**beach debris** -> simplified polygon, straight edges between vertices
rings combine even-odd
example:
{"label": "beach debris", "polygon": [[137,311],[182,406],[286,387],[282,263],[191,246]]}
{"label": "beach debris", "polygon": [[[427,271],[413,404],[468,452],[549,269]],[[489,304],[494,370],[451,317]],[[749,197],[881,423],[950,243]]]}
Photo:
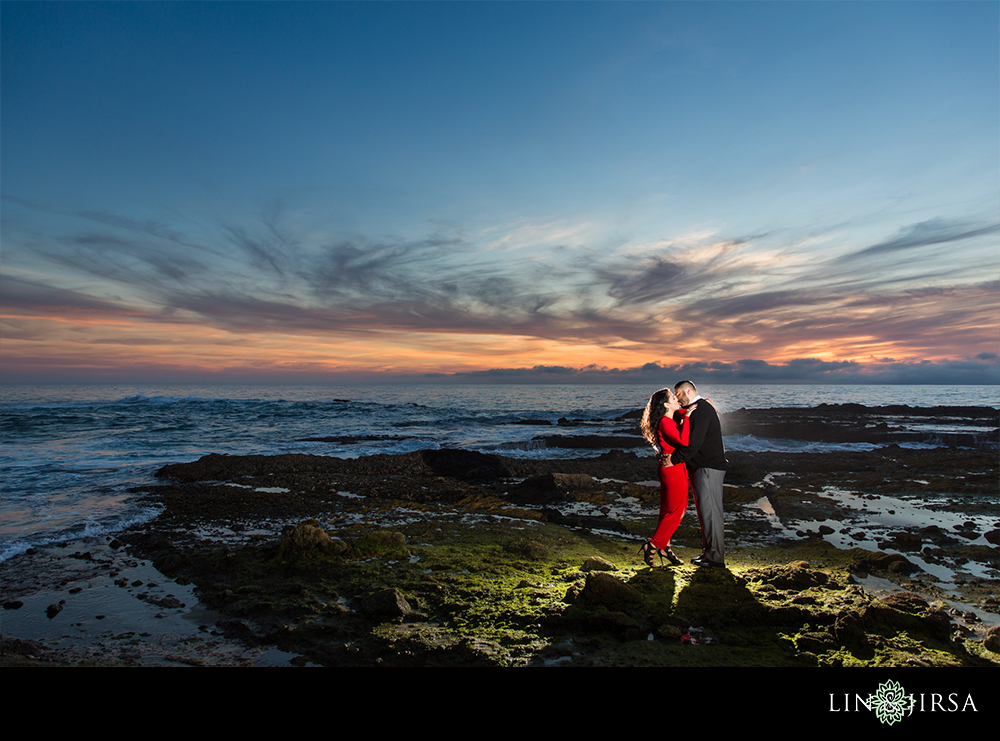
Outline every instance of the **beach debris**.
{"label": "beach debris", "polygon": [[689,627],[687,632],[680,636],[681,643],[690,645],[703,644],[711,644],[716,642],[714,638],[705,634],[704,627]]}

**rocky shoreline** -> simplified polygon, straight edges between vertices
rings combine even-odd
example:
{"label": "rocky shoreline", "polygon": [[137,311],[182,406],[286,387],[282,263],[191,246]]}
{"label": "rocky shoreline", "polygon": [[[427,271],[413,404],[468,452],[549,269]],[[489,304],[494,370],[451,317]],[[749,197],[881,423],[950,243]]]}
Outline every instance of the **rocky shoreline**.
{"label": "rocky shoreline", "polygon": [[[1000,666],[1000,526],[996,452],[988,447],[911,449],[888,444],[868,452],[809,453],[731,452],[726,490],[728,568],[644,567],[635,550],[653,527],[657,494],[650,457],[625,449],[590,458],[527,460],[460,450],[431,450],[349,459],[307,455],[211,456],[159,470],[160,484],[134,492],[163,511],[154,521],[118,534],[115,552],[149,562],[166,583],[187,587],[212,617],[201,633],[257,652],[278,651],[293,665],[352,666]],[[43,554],[28,553],[6,562],[2,580],[5,608],[27,584]],[[6,635],[0,653],[6,663],[50,661],[44,644]],[[686,561],[699,552],[697,522],[692,506],[675,538],[675,549]],[[952,520],[877,523],[875,515],[912,506]],[[218,650],[202,663],[239,665],[232,652]],[[150,590],[161,613],[183,610]],[[759,429],[773,423],[773,409],[752,421]],[[120,653],[106,656],[109,663],[131,665]],[[66,605],[86,592],[63,593]]]}

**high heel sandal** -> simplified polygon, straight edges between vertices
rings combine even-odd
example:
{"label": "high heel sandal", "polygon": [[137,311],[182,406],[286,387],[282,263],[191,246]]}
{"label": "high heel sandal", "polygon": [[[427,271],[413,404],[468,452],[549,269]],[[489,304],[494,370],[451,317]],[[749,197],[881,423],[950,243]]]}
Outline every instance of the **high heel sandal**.
{"label": "high heel sandal", "polygon": [[681,565],[685,562],[674,553],[669,546],[664,549],[656,549],[662,565],[665,558],[668,561],[673,565]]}
{"label": "high heel sandal", "polygon": [[658,550],[652,545],[651,541],[646,541],[639,549],[639,554],[641,554],[646,565],[651,568],[654,566],[653,559],[653,554]]}

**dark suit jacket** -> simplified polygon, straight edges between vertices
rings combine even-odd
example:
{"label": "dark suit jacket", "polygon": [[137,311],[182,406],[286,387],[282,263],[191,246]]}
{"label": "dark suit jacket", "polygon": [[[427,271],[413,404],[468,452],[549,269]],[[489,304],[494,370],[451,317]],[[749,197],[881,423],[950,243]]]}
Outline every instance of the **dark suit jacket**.
{"label": "dark suit jacket", "polygon": [[726,470],[728,465],[725,455],[720,419],[714,406],[702,397],[695,403],[697,406],[688,419],[690,426],[688,446],[678,446],[671,455],[672,464],[686,463],[689,470],[704,468]]}

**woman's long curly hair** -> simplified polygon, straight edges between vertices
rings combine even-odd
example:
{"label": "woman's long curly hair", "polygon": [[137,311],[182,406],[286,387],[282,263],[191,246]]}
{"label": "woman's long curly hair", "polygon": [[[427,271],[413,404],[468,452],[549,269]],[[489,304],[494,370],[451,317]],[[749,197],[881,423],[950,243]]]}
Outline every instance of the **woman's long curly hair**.
{"label": "woman's long curly hair", "polygon": [[659,451],[660,448],[657,432],[660,421],[664,415],[664,404],[674,392],[669,388],[663,388],[652,394],[643,412],[640,423],[640,430],[644,438]]}

